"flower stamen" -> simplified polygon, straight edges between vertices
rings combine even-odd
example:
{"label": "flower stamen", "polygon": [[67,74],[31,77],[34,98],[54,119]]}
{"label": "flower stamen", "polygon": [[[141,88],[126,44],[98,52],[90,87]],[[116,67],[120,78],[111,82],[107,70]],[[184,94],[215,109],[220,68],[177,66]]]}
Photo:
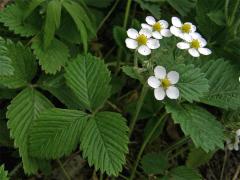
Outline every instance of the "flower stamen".
{"label": "flower stamen", "polygon": [[190,33],[191,27],[191,25],[187,23],[184,23],[181,28],[181,31],[185,33]]}
{"label": "flower stamen", "polygon": [[146,45],[148,38],[144,35],[142,34],[138,36],[136,40],[137,41],[139,45]]}
{"label": "flower stamen", "polygon": [[160,82],[162,83],[162,87],[165,89],[167,89],[170,85],[171,87],[171,82],[166,78],[165,78]]}
{"label": "flower stamen", "polygon": [[195,48],[196,49],[200,48],[200,42],[196,39],[192,40],[192,42],[190,44],[191,48]]}
{"label": "flower stamen", "polygon": [[156,23],[152,26],[154,31],[156,31],[160,32],[162,29],[162,27],[160,23],[158,22]]}

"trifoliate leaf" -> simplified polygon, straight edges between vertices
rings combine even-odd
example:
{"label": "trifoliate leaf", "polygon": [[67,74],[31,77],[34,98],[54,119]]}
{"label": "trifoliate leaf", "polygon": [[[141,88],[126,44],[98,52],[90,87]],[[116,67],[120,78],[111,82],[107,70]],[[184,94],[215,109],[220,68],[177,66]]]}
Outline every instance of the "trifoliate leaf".
{"label": "trifoliate leaf", "polygon": [[180,166],[170,170],[169,175],[168,174],[169,179],[180,180],[202,180],[202,178],[200,174],[194,169],[188,167],[182,166]]}
{"label": "trifoliate leaf", "polygon": [[10,58],[8,57],[7,52],[8,51],[6,45],[5,41],[0,37],[0,76],[8,76],[13,75],[14,69],[12,65],[12,62]]}
{"label": "trifoliate leaf", "polygon": [[70,63],[66,68],[66,72],[65,76],[67,85],[70,87],[77,96],[82,106],[89,110],[93,111],[101,107],[109,96],[111,89],[109,85],[110,81],[110,73],[106,66],[102,60],[89,54],[84,56],[79,56]]}
{"label": "trifoliate leaf", "polygon": [[1,84],[8,87],[9,88],[18,88],[26,86],[29,84],[35,75],[37,68],[37,64],[34,56],[29,48],[25,47],[20,43],[13,44],[15,43],[9,41],[6,43],[7,51],[7,56],[11,59],[13,68],[14,68],[14,72],[13,75],[7,76],[0,76],[0,84]]}
{"label": "trifoliate leaf", "polygon": [[196,6],[197,0],[167,0],[167,1],[177,12],[183,16],[186,16],[191,10],[193,8]]}
{"label": "trifoliate leaf", "polygon": [[39,92],[34,89],[29,87],[20,92],[11,102],[12,103],[8,106],[7,117],[9,120],[7,125],[10,130],[10,136],[14,139],[14,143],[15,147],[19,149],[19,153],[22,159],[23,165],[24,170],[26,174],[36,173],[39,167],[44,166],[45,162],[44,160],[40,160],[33,158],[29,156],[28,145],[28,137],[30,132],[29,129],[33,123],[38,117],[41,112],[54,106],[50,103],[50,101]]}
{"label": "trifoliate leaf", "polygon": [[123,164],[125,164],[125,156],[128,151],[128,128],[126,124],[126,121],[120,114],[111,112],[100,112],[90,118],[85,128],[81,137],[81,143],[80,147],[83,152],[83,156],[87,158],[90,166],[94,165],[96,170],[100,169],[102,173],[105,172],[109,175],[117,176],[120,171],[121,173]]}
{"label": "trifoliate leaf", "polygon": [[204,73],[206,74],[206,78],[209,80],[210,90],[201,100],[204,103],[214,106],[226,109],[236,109],[240,107],[240,90],[239,75],[239,71],[235,69],[234,68],[229,62],[222,60],[224,59],[219,59],[217,60],[213,60],[209,61],[206,63],[201,63],[199,66]]}
{"label": "trifoliate leaf", "polygon": [[4,165],[1,165],[0,168],[0,179],[3,180],[9,180],[8,176],[8,172],[6,170],[5,172]]}
{"label": "trifoliate leaf", "polygon": [[187,166],[193,168],[198,168],[200,166],[205,164],[211,159],[215,152],[214,151],[207,153],[201,149],[199,148],[194,148],[196,147],[192,148],[191,148],[189,153],[188,156],[186,163]]}
{"label": "trifoliate leaf", "polygon": [[32,44],[32,48],[34,51],[34,53],[39,60],[39,63],[44,71],[47,73],[54,74],[58,71],[60,71],[61,67],[64,66],[68,59],[69,53],[68,47],[62,42],[54,38],[51,43],[47,48],[44,48],[42,41],[39,39],[35,39],[35,40]]}
{"label": "trifoliate leaf", "polygon": [[54,76],[42,76],[38,83],[39,87],[43,89],[48,91],[60,101],[70,109],[79,109],[79,101],[78,99],[71,89],[66,85],[64,76],[62,75],[64,74],[58,74]]}
{"label": "trifoliate leaf", "polygon": [[80,140],[80,136],[84,128],[87,121],[87,114],[83,112],[76,110],[61,109],[55,108],[47,110],[40,114],[40,115],[30,128],[29,143],[29,151],[31,155],[38,158],[49,159],[56,159],[69,154],[76,148]]}
{"label": "trifoliate leaf", "polygon": [[21,6],[17,3],[13,3],[13,4],[8,5],[4,10],[0,12],[0,22],[4,23],[4,25],[8,27],[12,32],[13,30],[15,34],[19,34],[19,35],[28,37],[37,34],[39,31],[41,26],[38,24],[42,21],[39,21],[40,16],[39,16],[36,14],[33,15],[27,19],[23,19],[25,18],[25,14],[26,8],[27,7]]}
{"label": "trifoliate leaf", "polygon": [[166,154],[160,153],[152,153],[144,155],[141,161],[141,163],[143,167],[144,172],[147,174],[160,174],[164,173],[164,172],[168,167],[168,158]]}
{"label": "trifoliate leaf", "polygon": [[45,48],[49,47],[49,46],[54,38],[55,30],[60,27],[61,11],[61,6],[62,6],[60,1],[58,0],[53,0],[49,2],[47,6],[46,19],[44,29],[44,46]]}
{"label": "trifoliate leaf", "polygon": [[205,74],[201,72],[202,71],[198,68],[196,68],[192,65],[188,65],[180,64],[173,67],[173,70],[175,70],[179,73],[180,77],[179,82],[175,85],[179,88],[180,92],[180,96],[190,102],[196,101],[200,101],[201,96],[202,97],[208,92],[209,88],[208,81],[205,77]]}
{"label": "trifoliate leaf", "polygon": [[216,148],[223,148],[224,135],[223,132],[223,126],[218,122],[214,116],[204,109],[195,105],[191,104],[185,104],[181,105],[176,103],[172,104],[168,103],[166,107],[167,112],[170,113],[175,123],[180,124],[181,128],[186,136],[190,136],[194,143],[196,147],[200,147],[207,152],[214,150]]}

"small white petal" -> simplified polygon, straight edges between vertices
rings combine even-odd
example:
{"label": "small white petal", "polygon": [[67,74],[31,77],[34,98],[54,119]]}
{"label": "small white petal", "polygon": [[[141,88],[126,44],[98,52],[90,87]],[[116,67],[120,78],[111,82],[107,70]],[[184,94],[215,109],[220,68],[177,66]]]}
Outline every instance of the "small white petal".
{"label": "small white petal", "polygon": [[201,38],[195,38],[199,40],[201,47],[203,47],[207,45],[207,41],[203,38],[199,37]]}
{"label": "small white petal", "polygon": [[157,78],[162,79],[164,79],[166,76],[166,69],[162,66],[156,66],[154,69],[154,74]]}
{"label": "small white petal", "polygon": [[190,44],[186,42],[179,42],[178,44],[177,42],[177,47],[180,49],[189,49],[190,48]]}
{"label": "small white petal", "polygon": [[169,86],[171,87],[167,88],[166,92],[167,96],[171,99],[177,99],[179,96],[179,92],[178,88],[177,88],[174,86]]}
{"label": "small white petal", "polygon": [[178,37],[181,35],[179,34],[182,34],[181,30],[178,28],[174,26],[171,26],[170,28],[170,32],[174,35]]}
{"label": "small white petal", "polygon": [[136,39],[139,35],[139,33],[137,32],[138,31],[132,28],[128,29],[127,32],[128,37],[129,37],[133,39]]}
{"label": "small white petal", "polygon": [[194,57],[199,57],[200,56],[199,52],[195,49],[194,48],[190,48],[188,51],[190,55],[192,55]]}
{"label": "small white petal", "polygon": [[172,35],[172,34],[169,29],[165,29],[161,30],[161,35],[165,37],[171,37]]}
{"label": "small white petal", "polygon": [[169,25],[167,21],[163,20],[161,20],[157,21],[161,24],[161,27],[165,29],[168,28]]}
{"label": "small white petal", "polygon": [[155,76],[151,76],[147,79],[149,80],[147,81],[149,86],[153,88],[158,88],[159,87],[161,83],[159,79],[158,80]]}
{"label": "small white petal", "polygon": [[153,35],[152,34],[151,30],[147,29],[141,29],[139,32],[140,35],[144,35],[148,38],[149,38]]}
{"label": "small white petal", "polygon": [[160,88],[154,89],[154,95],[157,100],[163,100],[165,97],[165,92],[163,88],[162,87],[158,87]]}
{"label": "small white petal", "polygon": [[184,40],[188,42],[191,42],[193,39],[191,35],[187,33],[182,33],[179,37]]}
{"label": "small white petal", "polygon": [[240,141],[238,136],[236,134],[235,139],[235,143],[239,144]]}
{"label": "small white petal", "polygon": [[147,46],[145,45],[143,45],[138,48],[138,52],[142,55],[146,56],[150,54],[151,53],[151,49]]}
{"label": "small white petal", "polygon": [[196,30],[196,26],[192,24],[191,27],[191,32],[195,32]]}
{"label": "small white petal", "polygon": [[179,73],[175,71],[170,71],[167,75],[167,77],[171,84],[176,84],[179,80]]}
{"label": "small white petal", "polygon": [[227,148],[231,151],[235,148],[234,147],[232,143],[228,143],[230,144],[227,144]]}
{"label": "small white petal", "polygon": [[177,17],[172,17],[171,22],[172,20],[172,24],[176,27],[181,27],[182,25],[182,24],[181,20]]}
{"label": "small white petal", "polygon": [[237,151],[239,150],[239,144],[238,143],[234,143],[233,147],[234,145],[234,150]]}
{"label": "small white petal", "polygon": [[142,23],[141,26],[143,29],[150,29],[148,30],[152,31],[152,27],[149,25],[145,23]]}
{"label": "small white petal", "polygon": [[155,18],[151,16],[147,16],[146,18],[146,22],[150,25],[154,25],[156,23]]}
{"label": "small white petal", "polygon": [[138,42],[136,40],[129,38],[128,37],[125,41],[126,45],[129,49],[136,49],[138,45]]}
{"label": "small white petal", "polygon": [[160,47],[160,45],[159,40],[150,38],[149,40],[148,38],[147,45],[150,49],[156,49]]}
{"label": "small white petal", "polygon": [[201,54],[205,55],[209,55],[213,52],[209,49],[207,48],[198,48],[198,50]]}
{"label": "small white petal", "polygon": [[157,39],[162,39],[162,35],[157,31],[154,31],[152,34],[153,37]]}
{"label": "small white petal", "polygon": [[239,128],[236,132],[236,135],[239,136],[240,136],[240,130]]}
{"label": "small white petal", "polygon": [[202,38],[201,34],[197,33],[198,32],[194,32],[189,34],[195,39],[197,39]]}

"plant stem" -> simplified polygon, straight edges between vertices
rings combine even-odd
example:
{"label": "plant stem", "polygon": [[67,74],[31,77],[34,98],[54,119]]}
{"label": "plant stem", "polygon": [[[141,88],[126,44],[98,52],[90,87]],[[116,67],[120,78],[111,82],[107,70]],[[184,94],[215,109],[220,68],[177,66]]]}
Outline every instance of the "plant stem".
{"label": "plant stem", "polygon": [[57,160],[58,163],[61,169],[67,180],[71,180],[70,176],[69,175],[65,169],[61,161],[59,160]]}
{"label": "plant stem", "polygon": [[138,65],[137,52],[138,51],[135,51],[134,56],[134,67],[136,67],[137,69]]}
{"label": "plant stem", "polygon": [[134,164],[134,166],[132,170],[131,177],[130,175],[130,180],[133,180],[135,176],[136,170],[138,166],[140,160],[145,149],[145,148],[149,142],[152,136],[163,120],[167,115],[167,113],[165,112],[156,123],[155,125],[150,132],[144,141],[141,147],[136,160]]}
{"label": "plant stem", "polygon": [[103,180],[103,173],[100,172],[100,176],[99,180]]}
{"label": "plant stem", "polygon": [[129,138],[131,137],[133,130],[139,115],[141,109],[146,95],[148,90],[148,87],[146,83],[145,83],[142,88],[140,96],[138,101],[137,104],[136,110],[131,121],[130,120],[130,125]]}
{"label": "plant stem", "polygon": [[127,3],[125,10],[125,15],[124,19],[123,28],[126,29],[129,15],[131,5],[132,1],[133,0],[128,0]]}
{"label": "plant stem", "polygon": [[178,141],[169,147],[165,150],[164,149],[165,154],[166,152],[167,154],[180,147],[189,141],[190,138],[187,136],[185,136]]}
{"label": "plant stem", "polygon": [[24,164],[20,163],[16,166],[15,166],[13,170],[9,173],[9,177],[10,177],[14,176],[17,172],[22,166]]}
{"label": "plant stem", "polygon": [[220,180],[223,180],[224,173],[227,160],[228,155],[227,148],[225,148],[225,152],[223,164],[220,177]]}
{"label": "plant stem", "polygon": [[231,16],[230,25],[232,25],[235,19],[235,15],[238,9],[239,3],[240,5],[240,0],[237,0],[237,1],[234,8],[233,12]]}
{"label": "plant stem", "polygon": [[97,33],[99,31],[105,22],[111,15],[117,6],[120,1],[121,0],[116,0],[114,4],[108,13],[101,22],[97,28]]}

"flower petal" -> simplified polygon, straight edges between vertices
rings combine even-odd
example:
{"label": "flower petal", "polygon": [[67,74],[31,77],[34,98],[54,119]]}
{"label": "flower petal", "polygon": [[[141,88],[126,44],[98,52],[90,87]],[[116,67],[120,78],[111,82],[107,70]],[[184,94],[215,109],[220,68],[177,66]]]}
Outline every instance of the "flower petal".
{"label": "flower petal", "polygon": [[138,31],[132,28],[131,28],[127,30],[127,33],[128,37],[133,38],[131,39],[136,39],[139,35]]}
{"label": "flower petal", "polygon": [[194,32],[190,34],[194,39],[197,39],[202,38],[201,34],[197,33],[198,32]]}
{"label": "flower petal", "polygon": [[157,39],[162,39],[162,35],[157,31],[153,31],[155,32],[152,32],[152,36]]}
{"label": "flower petal", "polygon": [[176,27],[181,27],[182,25],[182,24],[181,20],[177,17],[172,17],[171,22],[172,20],[172,24]]}
{"label": "flower petal", "polygon": [[209,55],[213,52],[209,49],[207,48],[198,48],[198,50],[201,54],[205,55]]}
{"label": "flower petal", "polygon": [[146,22],[150,25],[154,25],[156,22],[155,18],[151,16],[147,16],[145,20],[146,20]]}
{"label": "flower petal", "polygon": [[170,32],[174,35],[178,37],[182,34],[181,30],[178,28],[174,26],[171,26],[170,28]]}
{"label": "flower petal", "polygon": [[140,35],[144,35],[148,38],[149,38],[153,35],[152,34],[151,30],[147,29],[141,29],[139,32]]}
{"label": "flower petal", "polygon": [[239,143],[237,143],[235,142],[233,146],[235,151],[238,151],[239,149]]}
{"label": "flower petal", "polygon": [[152,31],[152,27],[149,25],[145,23],[142,23],[141,26],[143,29],[150,29],[148,30]]}
{"label": "flower petal", "polygon": [[194,39],[193,38],[190,34],[186,33],[182,33],[182,35],[181,33],[179,37],[184,40],[188,42],[190,42]]}
{"label": "flower petal", "polygon": [[161,20],[157,21],[161,24],[161,27],[165,29],[168,28],[169,25],[167,21],[163,20]]}
{"label": "flower petal", "polygon": [[163,100],[164,99],[166,94],[165,93],[164,89],[161,87],[154,89],[154,95],[157,100]]}
{"label": "flower petal", "polygon": [[171,37],[172,35],[172,34],[169,29],[165,29],[161,30],[161,35],[165,37]]}
{"label": "flower petal", "polygon": [[203,47],[207,45],[207,41],[203,38],[202,37],[198,38],[198,39],[200,43],[201,47]]}
{"label": "flower petal", "polygon": [[158,88],[159,87],[161,83],[159,79],[154,76],[150,76],[148,79],[148,81],[147,81],[149,86],[153,88]]}
{"label": "flower petal", "polygon": [[200,56],[199,52],[195,49],[193,48],[189,48],[191,49],[188,49],[189,54],[194,57],[199,57]]}
{"label": "flower petal", "polygon": [[156,49],[160,47],[160,45],[159,40],[150,38],[149,40],[148,38],[147,45],[150,49]]}
{"label": "flower petal", "polygon": [[154,74],[157,78],[162,79],[164,79],[166,76],[166,69],[162,66],[156,66],[154,69]]}
{"label": "flower petal", "polygon": [[171,99],[177,99],[179,96],[179,92],[178,88],[177,88],[174,86],[169,86],[171,87],[167,88],[166,92],[167,96]]}
{"label": "flower petal", "polygon": [[127,47],[130,49],[136,49],[138,45],[138,42],[135,40],[130,38],[126,38],[125,42]]}
{"label": "flower petal", "polygon": [[232,151],[234,148],[233,144],[231,143],[227,144],[227,146],[228,150]]}
{"label": "flower petal", "polygon": [[179,80],[179,73],[175,71],[170,71],[167,75],[167,77],[171,84],[176,84]]}
{"label": "flower petal", "polygon": [[178,44],[177,42],[177,47],[180,49],[189,49],[190,48],[190,44],[186,42],[179,42]]}
{"label": "flower petal", "polygon": [[236,132],[236,136],[240,136],[240,130],[239,128]]}
{"label": "flower petal", "polygon": [[150,54],[151,53],[151,49],[147,46],[145,45],[143,45],[138,48],[138,52],[142,55],[146,56]]}

